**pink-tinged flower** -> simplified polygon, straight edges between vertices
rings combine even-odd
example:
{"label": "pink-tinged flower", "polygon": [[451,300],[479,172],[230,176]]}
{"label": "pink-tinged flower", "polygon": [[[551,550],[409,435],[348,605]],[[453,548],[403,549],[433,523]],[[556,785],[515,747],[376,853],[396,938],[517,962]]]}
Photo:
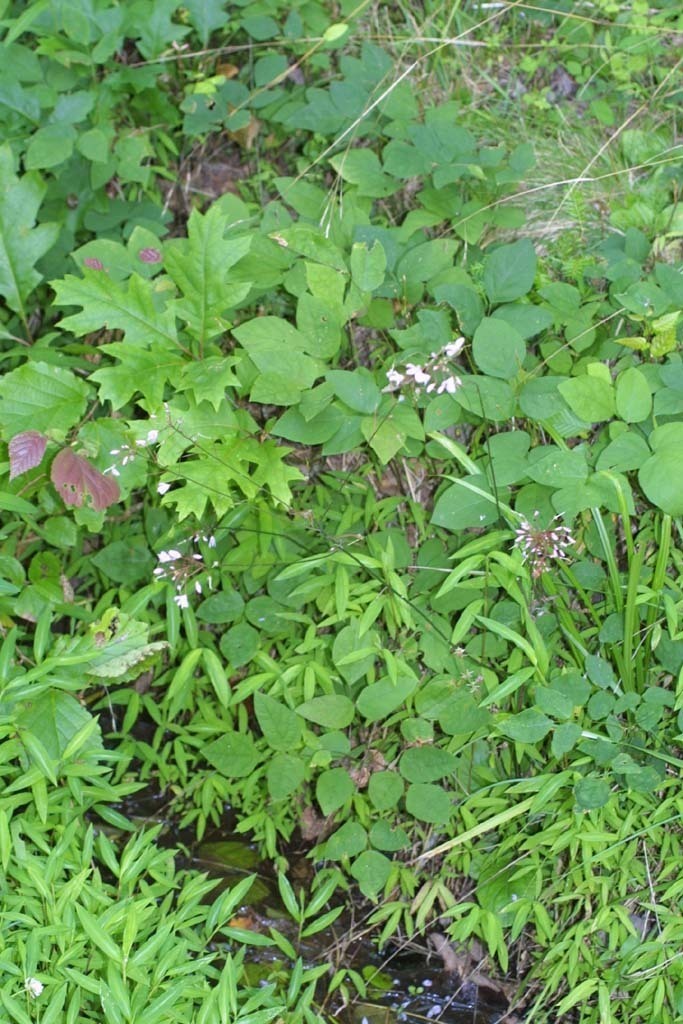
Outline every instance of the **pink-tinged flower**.
{"label": "pink-tinged flower", "polygon": [[[541,529],[534,523],[522,519],[516,533],[514,544],[522,553],[523,559],[531,564],[532,577],[537,578],[551,567],[553,561],[568,561],[567,549],[576,543],[568,527],[564,526],[554,526],[548,529]],[[538,518],[539,512],[534,512],[534,521]]]}
{"label": "pink-tinged flower", "polygon": [[446,344],[443,349],[443,353],[449,358],[453,358],[461,352],[465,344],[465,339],[462,337]]}
{"label": "pink-tinged flower", "polygon": [[155,248],[147,247],[149,248],[144,248],[139,251],[138,256],[141,262],[148,264],[154,264],[162,262],[162,255],[161,251]]}
{"label": "pink-tinged flower", "polygon": [[105,269],[104,264],[97,258],[88,257],[84,259],[84,266],[96,271],[104,271]]}

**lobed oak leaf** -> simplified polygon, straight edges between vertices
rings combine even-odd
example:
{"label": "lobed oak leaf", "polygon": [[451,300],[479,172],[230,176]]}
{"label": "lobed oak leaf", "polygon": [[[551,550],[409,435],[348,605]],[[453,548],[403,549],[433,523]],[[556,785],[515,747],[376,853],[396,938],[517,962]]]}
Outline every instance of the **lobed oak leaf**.
{"label": "lobed oak leaf", "polygon": [[45,436],[37,431],[28,430],[17,434],[10,440],[8,445],[10,461],[10,480],[39,465],[42,460],[48,440]]}
{"label": "lobed oak leaf", "polygon": [[81,507],[84,503],[86,495],[90,496],[93,509],[100,511],[119,500],[120,492],[116,482],[99,471],[86,459],[77,455],[69,448],[63,448],[53,460],[51,471],[51,479],[65,503],[70,506]]}

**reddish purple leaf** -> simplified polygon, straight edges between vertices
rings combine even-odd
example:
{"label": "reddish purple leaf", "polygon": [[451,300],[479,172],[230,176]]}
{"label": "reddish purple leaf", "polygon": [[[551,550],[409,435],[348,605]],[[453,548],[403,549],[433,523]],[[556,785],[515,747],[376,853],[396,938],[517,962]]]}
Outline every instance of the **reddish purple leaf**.
{"label": "reddish purple leaf", "polygon": [[116,482],[99,471],[86,459],[77,455],[69,448],[63,448],[52,461],[51,478],[66,505],[80,507],[84,504],[86,495],[90,495],[92,507],[100,511],[119,500],[120,492]]}
{"label": "reddish purple leaf", "polygon": [[9,442],[10,472],[10,480],[23,473],[39,465],[42,460],[48,440],[45,436],[36,431],[25,431],[14,436]]}
{"label": "reddish purple leaf", "polygon": [[144,263],[153,264],[161,262],[162,258],[161,252],[157,249],[149,247],[141,249],[138,254],[140,260]]}
{"label": "reddish purple leaf", "polygon": [[84,258],[84,266],[97,271],[104,271],[105,269],[104,265],[99,259],[91,257]]}

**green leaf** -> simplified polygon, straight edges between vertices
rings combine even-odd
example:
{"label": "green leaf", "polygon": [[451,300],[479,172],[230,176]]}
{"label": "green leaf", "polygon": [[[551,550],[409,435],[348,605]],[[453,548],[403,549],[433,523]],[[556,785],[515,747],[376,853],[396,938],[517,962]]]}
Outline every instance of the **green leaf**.
{"label": "green leaf", "polygon": [[351,371],[337,370],[329,371],[326,375],[326,379],[331,386],[335,395],[354,411],[367,414],[375,412],[381,400],[381,393],[371,374],[364,367]]}
{"label": "green leaf", "polygon": [[227,309],[241,301],[250,290],[249,284],[241,282],[231,287],[228,270],[247,253],[251,244],[251,235],[225,237],[230,221],[218,204],[214,203],[204,215],[195,209],[191,214],[188,223],[188,238],[174,239],[164,244],[164,266],[182,294],[182,298],[175,303],[176,314],[185,321],[196,340],[203,343],[225,330],[220,318]]}
{"label": "green leaf", "polygon": [[266,775],[269,795],[274,800],[283,800],[297,790],[304,780],[305,776],[305,767],[303,761],[291,755],[283,753],[279,753],[269,759]]}
{"label": "green leaf", "polygon": [[478,474],[465,477],[448,488],[437,499],[432,516],[432,523],[454,531],[475,527],[480,527],[492,524],[498,519],[499,515],[496,499],[486,478]]}
{"label": "green leaf", "polygon": [[609,802],[610,796],[610,785],[603,779],[592,777],[588,777],[578,781],[574,788],[575,798],[578,806],[583,810],[591,810],[598,809],[604,806]]}
{"label": "green leaf", "polygon": [[39,128],[32,137],[25,155],[25,166],[27,170],[53,168],[65,162],[71,156],[77,136],[76,130],[70,125],[60,124],[50,124]]}
{"label": "green leaf", "polygon": [[406,796],[406,811],[418,820],[434,824],[445,824],[450,818],[453,811],[453,805],[451,796],[439,786],[428,784],[414,783],[409,786]]}
{"label": "green leaf", "polygon": [[269,746],[275,750],[285,752],[296,748],[299,744],[301,736],[301,721],[293,711],[280,702],[266,694],[257,691],[254,695],[254,709],[259,726]]}
{"label": "green leaf", "polygon": [[392,863],[386,856],[376,851],[364,851],[353,863],[350,870],[351,875],[356,879],[363,895],[370,899],[375,899],[383,889],[391,873]]}
{"label": "green leaf", "polygon": [[389,716],[396,708],[400,707],[415,690],[418,685],[417,677],[413,674],[404,673],[399,675],[396,681],[385,678],[364,688],[357,699],[357,708],[360,714],[370,722],[378,721]]}
{"label": "green leaf", "polygon": [[132,276],[126,287],[110,280],[106,273],[85,268],[83,279],[70,275],[59,281],[51,282],[56,294],[54,304],[58,306],[82,306],[82,312],[67,316],[60,321],[60,328],[80,336],[106,327],[110,330],[120,330],[124,332],[128,343],[145,348],[159,346],[164,350],[174,349],[177,343],[174,311],[170,308],[159,311],[156,305],[152,283],[136,275]]}
{"label": "green leaf", "polygon": [[29,429],[47,434],[61,441],[83,416],[91,390],[86,383],[70,371],[41,362],[28,362],[0,378],[0,426],[6,439]]}
{"label": "green leaf", "polygon": [[327,728],[338,729],[343,729],[349,726],[353,720],[355,713],[354,705],[349,698],[339,694],[330,694],[324,696],[316,697],[303,703],[296,708],[296,713],[310,721]]}
{"label": "green leaf", "polygon": [[641,371],[634,367],[630,367],[620,374],[617,380],[616,391],[616,412],[625,421],[631,423],[644,421],[650,416],[652,409],[652,396],[647,379]]}
{"label": "green leaf", "polygon": [[526,353],[526,349],[523,337],[515,328],[495,318],[485,317],[476,329],[472,344],[472,353],[477,367],[486,375],[507,380],[516,375],[520,370]]}
{"label": "green leaf", "polygon": [[349,800],[356,790],[355,784],[343,767],[338,767],[322,772],[316,783],[316,796],[322,812],[326,816],[339,809]]}
{"label": "green leaf", "polygon": [[683,475],[681,471],[681,450],[673,447],[665,447],[655,453],[642,464],[638,474],[639,483],[647,498],[656,506],[673,517],[683,515]]}
{"label": "green leaf", "polygon": [[42,279],[41,274],[34,269],[36,262],[55,244],[60,228],[55,224],[43,224],[34,226],[45,192],[45,187],[39,177],[28,174],[19,179],[14,172],[14,159],[9,145],[0,147],[0,292],[10,308],[26,319],[25,301]]}
{"label": "green leaf", "polygon": [[229,778],[241,778],[250,775],[259,762],[260,756],[251,737],[242,733],[233,731],[226,733],[206,746],[203,751],[204,757],[211,764],[222,774]]}
{"label": "green leaf", "polygon": [[202,602],[197,609],[196,615],[199,620],[213,624],[221,624],[237,620],[242,614],[245,602],[237,590],[232,589],[213,594]]}
{"label": "green leaf", "polygon": [[114,963],[120,965],[122,961],[122,952],[108,933],[102,922],[79,904],[75,903],[76,912],[87,935],[98,948],[104,952],[105,956]]}
{"label": "green leaf", "polygon": [[259,632],[247,623],[239,623],[223,634],[220,640],[220,650],[232,668],[238,668],[248,663],[258,651],[260,644]]}
{"label": "green leaf", "polygon": [[486,256],[484,261],[483,284],[490,303],[496,304],[512,302],[526,294],[532,287],[536,271],[536,256],[531,240],[523,239],[509,245],[502,245]]}
{"label": "green leaf", "polygon": [[453,773],[457,766],[457,759],[451,754],[439,748],[427,745],[410,748],[402,754],[399,765],[400,774],[408,781],[414,783],[425,783],[437,781]]}
{"label": "green leaf", "polygon": [[527,743],[536,743],[543,739],[553,727],[553,723],[546,715],[534,708],[528,708],[518,714],[496,717],[496,724],[500,732],[518,742]]}
{"label": "green leaf", "polygon": [[275,375],[286,381],[294,382],[299,389],[310,388],[323,371],[322,365],[306,354],[310,343],[309,339],[285,320],[270,315],[253,319],[240,325],[233,333],[257,368],[263,373]]}
{"label": "green leaf", "polygon": [[357,821],[346,821],[337,831],[332,834],[323,847],[324,855],[327,859],[336,860],[357,855],[367,847],[367,834],[365,830]]}
{"label": "green leaf", "polygon": [[129,585],[142,581],[148,581],[152,576],[155,561],[143,536],[132,534],[128,539],[116,541],[104,546],[91,558],[91,562],[112,581]]}
{"label": "green leaf", "polygon": [[567,722],[556,727],[554,731],[551,745],[551,749],[554,757],[560,758],[573,749],[581,735],[582,731],[580,726],[574,722]]}
{"label": "green leaf", "polygon": [[389,770],[373,773],[369,781],[368,792],[375,809],[382,811],[394,808],[403,795],[404,785],[400,775],[396,772]]}
{"label": "green leaf", "polygon": [[365,148],[354,148],[331,157],[330,163],[344,181],[357,186],[359,195],[376,198],[384,197],[392,194],[400,188],[400,182],[384,173],[381,167],[379,159],[371,149]]}
{"label": "green leaf", "polygon": [[589,423],[594,422],[600,422],[613,418],[615,411],[615,395],[613,386],[600,377],[585,374],[565,381],[557,386],[560,393],[572,410],[583,420]]}
{"label": "green leaf", "polygon": [[352,280],[362,292],[371,292],[380,287],[384,280],[387,262],[385,250],[379,241],[375,240],[370,248],[364,243],[355,243],[352,247],[350,261]]}
{"label": "green leaf", "polygon": [[370,830],[369,837],[370,842],[376,849],[389,852],[394,852],[401,849],[404,849],[411,843],[405,831],[399,827],[392,828],[390,824],[382,818],[374,823]]}

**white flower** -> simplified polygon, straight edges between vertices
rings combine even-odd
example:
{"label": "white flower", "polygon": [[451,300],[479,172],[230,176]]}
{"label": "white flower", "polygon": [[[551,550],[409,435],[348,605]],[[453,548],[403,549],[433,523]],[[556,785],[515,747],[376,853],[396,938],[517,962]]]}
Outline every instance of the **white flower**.
{"label": "white flower", "polygon": [[159,495],[163,495],[169,491],[171,487],[171,483],[159,482],[157,485],[157,492]]}
{"label": "white flower", "polygon": [[31,977],[25,978],[25,990],[34,999],[39,997],[43,991],[44,987],[40,981]]}
{"label": "white flower", "polygon": [[409,362],[406,366],[406,373],[414,378],[415,384],[428,384],[431,379],[430,374],[426,373],[423,367]]}
{"label": "white flower", "polygon": [[154,444],[157,440],[159,435],[159,431],[157,429],[153,429],[147,432],[145,442],[146,440],[146,444]]}
{"label": "white flower", "polygon": [[461,337],[445,345],[443,351],[448,358],[453,358],[461,352],[465,344],[465,339]]}
{"label": "white flower", "polygon": [[111,473],[111,475],[117,477],[121,475],[118,469],[115,465],[111,466],[106,468],[103,472],[103,474]]}
{"label": "white flower", "polygon": [[189,607],[189,600],[186,594],[180,594],[174,595],[174,600],[178,607],[182,609],[185,609]]}
{"label": "white flower", "polygon": [[158,553],[158,561],[163,563],[168,562],[174,561],[182,558],[182,554],[178,550],[172,549],[167,550],[169,551],[162,551]]}
{"label": "white flower", "polygon": [[441,382],[437,390],[437,395],[446,392],[453,395],[461,385],[462,383],[458,377],[451,376]]}
{"label": "white flower", "polygon": [[405,375],[398,371],[392,366],[390,370],[387,371],[386,376],[388,382],[388,386],[385,390],[390,391],[400,387],[405,380]]}
{"label": "white flower", "polygon": [[195,581],[194,585],[196,593],[198,594],[202,594],[202,586],[200,582],[199,581]]}

